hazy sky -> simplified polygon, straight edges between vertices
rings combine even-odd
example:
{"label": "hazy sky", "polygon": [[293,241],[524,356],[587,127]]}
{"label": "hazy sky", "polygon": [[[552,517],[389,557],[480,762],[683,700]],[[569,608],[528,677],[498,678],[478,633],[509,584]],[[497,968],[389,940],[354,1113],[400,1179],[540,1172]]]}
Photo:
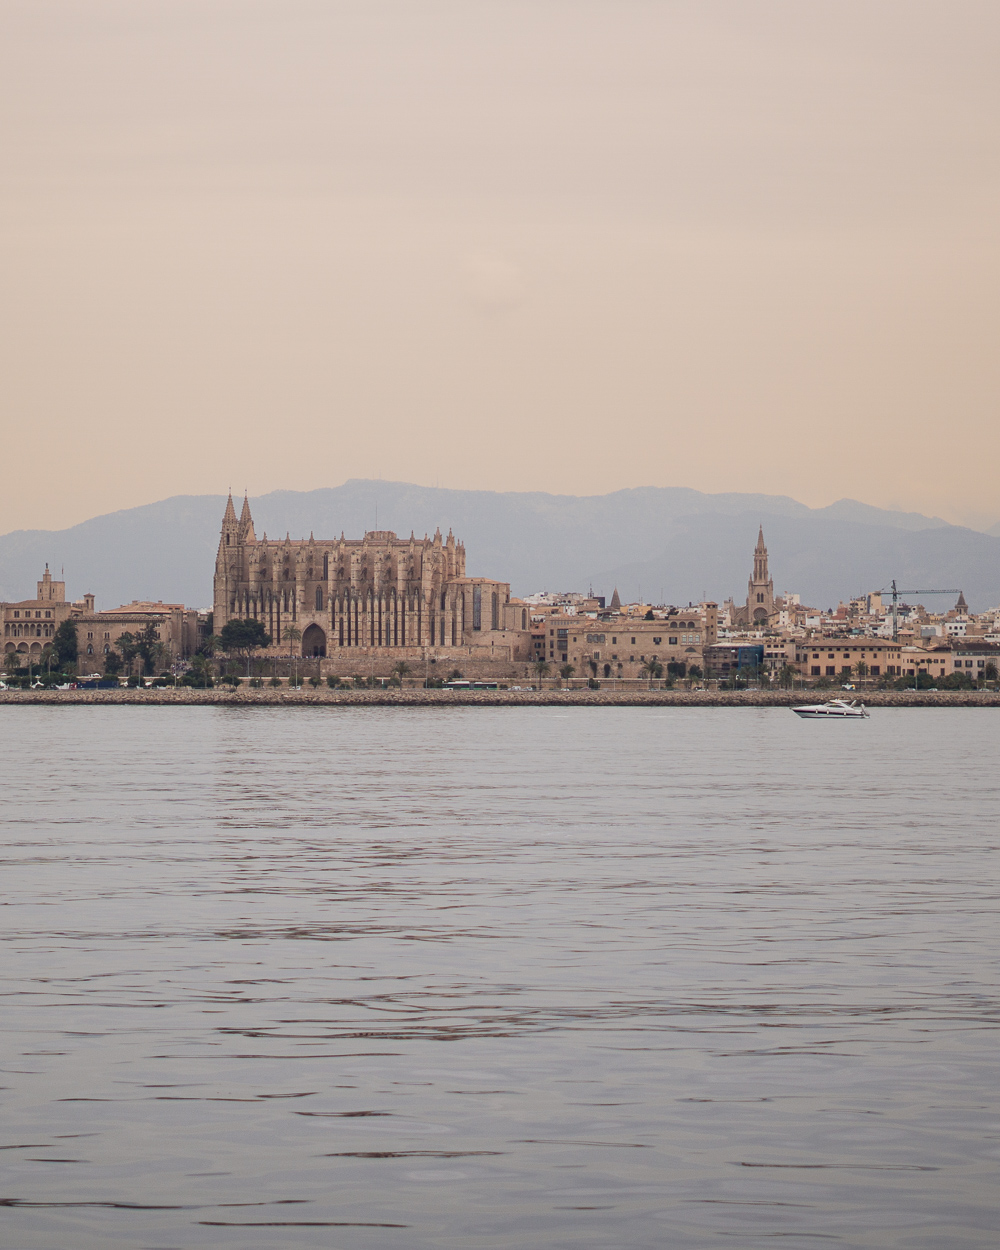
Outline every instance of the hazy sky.
{"label": "hazy sky", "polygon": [[366,475],[461,487],[592,493],[647,484],[785,493],[818,505],[846,495],[986,525],[1000,518],[1000,350],[1000,3],[984,1],[525,0],[320,0],[0,1],[0,365],[4,457],[0,529],[58,526],[175,493],[312,488]]}

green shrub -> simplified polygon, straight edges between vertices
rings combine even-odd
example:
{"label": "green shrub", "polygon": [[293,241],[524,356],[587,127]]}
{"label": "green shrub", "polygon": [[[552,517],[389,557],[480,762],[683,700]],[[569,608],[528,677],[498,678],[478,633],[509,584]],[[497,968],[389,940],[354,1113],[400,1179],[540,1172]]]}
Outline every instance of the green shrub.
{"label": "green shrub", "polygon": [[273,676],[270,681],[269,684],[271,688],[280,688],[282,683],[280,679],[276,676]]}

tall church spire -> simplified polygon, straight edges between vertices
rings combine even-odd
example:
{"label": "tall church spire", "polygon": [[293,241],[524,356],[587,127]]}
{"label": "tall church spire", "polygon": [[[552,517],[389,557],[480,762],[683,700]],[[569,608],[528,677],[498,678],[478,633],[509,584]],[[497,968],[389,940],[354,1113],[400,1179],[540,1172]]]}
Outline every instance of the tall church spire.
{"label": "tall church spire", "polygon": [[245,493],[239,524],[239,542],[256,542],[252,518],[247,495]]}
{"label": "tall church spire", "polygon": [[223,519],[223,528],[228,524],[236,525],[237,521],[231,490],[230,490]]}
{"label": "tall church spire", "polygon": [[753,560],[753,572],[748,584],[748,591],[746,615],[747,623],[751,625],[765,626],[774,611],[774,601],[773,582],[769,575],[768,566],[768,553],[765,545],[761,523]]}

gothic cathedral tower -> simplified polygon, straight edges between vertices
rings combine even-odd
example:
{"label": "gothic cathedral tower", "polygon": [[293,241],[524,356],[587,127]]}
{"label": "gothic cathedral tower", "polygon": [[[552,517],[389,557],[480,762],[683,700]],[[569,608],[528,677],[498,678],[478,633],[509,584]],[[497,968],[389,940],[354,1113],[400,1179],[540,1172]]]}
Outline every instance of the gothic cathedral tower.
{"label": "gothic cathedral tower", "polygon": [[242,558],[240,543],[241,522],[237,520],[232,497],[230,492],[223,519],[214,575],[213,632],[218,633],[229,618],[233,601],[240,578]]}
{"label": "gothic cathedral tower", "polygon": [[748,625],[766,625],[774,610],[773,581],[769,578],[768,567],[768,554],[765,545],[761,526],[754,554],[753,573],[748,583],[747,616]]}

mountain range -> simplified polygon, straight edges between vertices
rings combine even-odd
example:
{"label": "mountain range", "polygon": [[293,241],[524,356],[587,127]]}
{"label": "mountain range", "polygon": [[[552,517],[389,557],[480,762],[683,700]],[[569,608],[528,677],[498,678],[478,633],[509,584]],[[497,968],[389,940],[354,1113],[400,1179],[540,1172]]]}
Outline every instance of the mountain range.
{"label": "mountain range", "polygon": [[[1000,604],[1000,536],[949,524],[939,518],[878,508],[848,499],[814,510],[786,496],[735,493],[709,494],[685,488],[638,488],[585,497],[522,492],[467,491],[353,478],[340,486],[303,492],[281,490],[250,500],[257,535],[328,538],[382,528],[405,536],[451,530],[466,543],[468,574],[508,579],[515,596],[542,590],[589,590],[609,597],[616,585],[623,599],[681,604],[702,599],[744,598],[759,524],[763,526],[776,593],[799,592],[803,602],[822,608],[895,581],[903,592],[963,589],[973,611]],[[28,598],[46,562],[56,575],[63,567],[71,599],[93,591],[100,609],[143,598],[208,607],[212,600],[212,576],[225,495],[183,496],[100,516],[59,531],[19,530],[0,536],[0,599]],[[950,595],[924,596],[929,607],[950,606]]]}

